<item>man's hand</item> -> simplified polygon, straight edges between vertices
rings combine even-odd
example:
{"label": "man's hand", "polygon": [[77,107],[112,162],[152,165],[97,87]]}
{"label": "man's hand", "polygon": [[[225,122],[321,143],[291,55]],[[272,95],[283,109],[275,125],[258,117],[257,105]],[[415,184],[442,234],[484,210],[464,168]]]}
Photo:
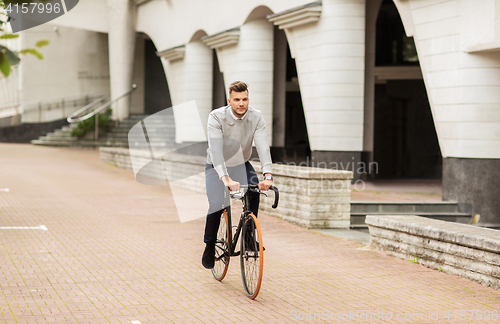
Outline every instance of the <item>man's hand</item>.
{"label": "man's hand", "polygon": [[[265,180],[261,182],[259,182],[258,186],[259,190],[264,191],[270,190],[269,189],[271,185],[272,187],[273,181],[274,180]],[[265,176],[271,176],[271,174],[270,173],[266,173]]]}
{"label": "man's hand", "polygon": [[265,191],[269,190],[269,187],[272,186],[273,182],[272,180],[265,180],[261,182],[259,182],[258,186],[260,191]]}
{"label": "man's hand", "polygon": [[221,179],[223,182],[225,187],[229,187],[230,189],[230,191],[235,191],[239,190],[240,186],[240,183],[235,181],[231,180],[229,176],[225,175],[227,176],[223,176]]}

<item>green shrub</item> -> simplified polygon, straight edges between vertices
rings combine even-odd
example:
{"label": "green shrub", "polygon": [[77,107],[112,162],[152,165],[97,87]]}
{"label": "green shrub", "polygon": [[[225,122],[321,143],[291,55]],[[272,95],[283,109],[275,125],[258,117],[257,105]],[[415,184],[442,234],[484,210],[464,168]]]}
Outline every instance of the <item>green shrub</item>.
{"label": "green shrub", "polygon": [[[71,136],[74,136],[80,138],[84,137],[86,133],[95,131],[95,120],[96,116],[92,116],[91,118],[78,122],[77,127],[71,131]],[[109,131],[112,126],[111,119],[112,109],[108,108],[103,112],[98,114],[98,121],[99,131],[104,133]]]}

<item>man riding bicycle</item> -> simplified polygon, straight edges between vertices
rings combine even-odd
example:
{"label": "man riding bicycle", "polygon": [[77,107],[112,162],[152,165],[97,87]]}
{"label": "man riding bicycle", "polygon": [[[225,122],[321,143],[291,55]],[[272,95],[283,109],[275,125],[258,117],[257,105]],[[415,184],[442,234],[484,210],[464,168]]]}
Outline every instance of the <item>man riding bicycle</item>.
{"label": "man riding bicycle", "polygon": [[[209,205],[206,222],[204,238],[206,245],[201,262],[205,268],[210,269],[214,267],[215,251],[215,244],[220,218],[224,208],[229,206],[228,197],[225,193],[228,187],[232,192],[240,189],[240,183],[258,185],[259,189],[265,191],[273,184],[272,171],[272,163],[269,145],[267,140],[266,125],[261,112],[249,106],[249,93],[247,84],[241,81],[235,81],[229,87],[229,105],[213,110],[209,115],[207,128],[208,138],[207,162],[205,171],[206,181],[206,188]],[[264,181],[260,182],[254,169],[249,161],[252,153],[252,145],[254,141],[261,162]],[[259,193],[251,192],[250,209],[257,217],[260,197]]]}

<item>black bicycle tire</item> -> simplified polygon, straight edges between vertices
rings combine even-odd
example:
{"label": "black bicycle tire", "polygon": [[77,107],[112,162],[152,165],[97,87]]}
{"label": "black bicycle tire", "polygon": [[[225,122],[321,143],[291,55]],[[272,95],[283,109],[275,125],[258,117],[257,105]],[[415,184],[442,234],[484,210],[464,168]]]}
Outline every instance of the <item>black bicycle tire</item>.
{"label": "black bicycle tire", "polygon": [[[252,259],[255,260],[255,254],[257,251],[252,252],[247,252],[245,239],[246,235],[247,224],[242,225],[242,232],[240,244],[241,248],[240,253],[240,263],[243,286],[247,295],[251,299],[256,299],[261,287],[263,274],[263,246],[262,235],[259,223],[256,216],[252,214],[249,214],[250,218],[247,219],[246,222],[250,221],[254,223],[255,227],[254,231],[257,236],[253,236],[255,242],[255,238],[258,238],[259,246],[259,250],[257,255],[258,259],[258,262],[251,262]],[[250,269],[251,263],[257,265],[258,273],[255,273],[255,269]],[[250,266],[247,269],[246,265]]]}
{"label": "black bicycle tire", "polygon": [[211,270],[214,277],[217,281],[222,281],[226,275],[229,265],[230,257],[228,256],[229,250],[230,232],[230,224],[227,212],[224,210],[221,214],[221,218],[217,235],[217,238],[215,250],[215,261],[214,266]]}

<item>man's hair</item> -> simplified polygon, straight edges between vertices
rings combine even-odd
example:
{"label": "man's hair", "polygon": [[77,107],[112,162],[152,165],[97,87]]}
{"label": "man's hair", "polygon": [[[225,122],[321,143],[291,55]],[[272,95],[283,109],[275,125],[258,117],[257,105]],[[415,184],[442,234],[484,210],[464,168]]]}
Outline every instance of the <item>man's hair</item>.
{"label": "man's hair", "polygon": [[245,83],[241,81],[234,81],[229,87],[229,93],[230,95],[233,91],[238,92],[242,92],[247,91],[248,93],[248,85]]}

